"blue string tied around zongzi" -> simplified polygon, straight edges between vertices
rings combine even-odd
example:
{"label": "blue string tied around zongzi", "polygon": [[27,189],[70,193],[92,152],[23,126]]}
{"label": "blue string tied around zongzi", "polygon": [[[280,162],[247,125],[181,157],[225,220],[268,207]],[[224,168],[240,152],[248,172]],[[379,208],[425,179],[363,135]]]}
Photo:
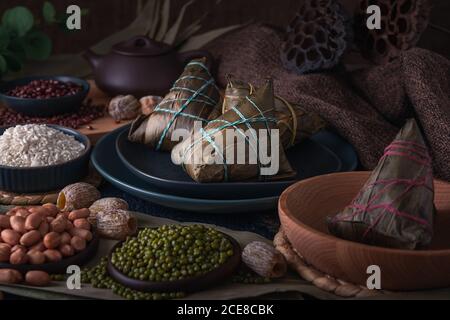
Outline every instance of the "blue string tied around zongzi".
{"label": "blue string tied around zongzi", "polygon": [[[171,127],[174,123],[178,116],[181,116],[200,121],[207,122],[207,120],[201,117],[183,112],[188,107],[191,102],[197,102],[204,103],[215,108],[217,106],[218,102],[202,92],[212,85],[219,92],[214,80],[211,76],[207,67],[202,63],[197,61],[193,61],[187,64],[188,66],[198,66],[204,69],[210,77],[210,79],[206,79],[202,77],[194,76],[189,76],[191,75],[181,77],[176,81],[170,91],[186,91],[193,94],[188,98],[183,98],[163,100],[155,107],[155,111],[166,113],[173,115],[172,117],[164,129],[162,133],[155,149],[159,151],[167,134]],[[178,83],[183,80],[197,80],[205,82],[198,90],[193,90],[189,88],[178,86]],[[166,104],[174,102],[179,102],[183,104],[177,111],[162,107]]]}
{"label": "blue string tied around zongzi", "polygon": [[[234,128],[239,135],[241,135],[249,146],[257,156],[257,163],[260,173],[261,171],[261,164],[259,160],[259,156],[257,146],[259,143],[259,137],[255,134],[255,130],[251,124],[264,122],[270,138],[270,130],[269,121],[276,124],[278,120],[276,118],[266,117],[259,107],[256,104],[253,100],[247,96],[246,98],[250,103],[258,112],[261,115],[257,117],[247,118],[240,112],[238,108],[234,107],[231,108],[240,118],[232,122],[224,119],[217,119],[208,121],[208,124],[219,123],[223,123],[223,125],[213,129],[206,131],[201,127],[200,132],[201,136],[190,144],[184,151],[182,158],[182,166],[185,167],[185,160],[188,153],[199,143],[205,140],[209,143],[221,158],[224,172],[224,181],[229,181],[228,166],[225,156],[220,148],[214,140],[213,137],[216,133],[228,128]],[[257,145],[253,145],[243,130],[237,126],[244,124],[249,129],[255,140]]]}

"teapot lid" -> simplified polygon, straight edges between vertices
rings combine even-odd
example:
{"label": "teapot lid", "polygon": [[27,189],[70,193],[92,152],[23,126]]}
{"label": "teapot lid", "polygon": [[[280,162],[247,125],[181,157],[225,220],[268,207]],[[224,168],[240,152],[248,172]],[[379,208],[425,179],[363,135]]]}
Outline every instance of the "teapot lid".
{"label": "teapot lid", "polygon": [[161,42],[158,42],[145,36],[137,36],[128,40],[115,44],[112,48],[113,51],[119,54],[125,55],[138,56],[152,56],[161,55],[166,53],[171,50],[173,50],[171,46]]}

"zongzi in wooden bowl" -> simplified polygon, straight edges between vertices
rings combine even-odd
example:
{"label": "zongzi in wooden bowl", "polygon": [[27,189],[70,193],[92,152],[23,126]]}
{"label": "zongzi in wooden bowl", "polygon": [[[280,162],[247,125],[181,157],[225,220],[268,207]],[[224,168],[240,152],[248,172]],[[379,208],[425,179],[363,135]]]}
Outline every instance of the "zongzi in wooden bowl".
{"label": "zongzi in wooden bowl", "polygon": [[434,234],[431,244],[426,249],[412,250],[394,249],[368,245],[341,239],[330,234],[327,227],[327,218],[336,214],[352,201],[369,177],[371,172],[351,172],[325,175],[312,178],[298,182],[284,191],[279,200],[279,214],[282,226],[293,247],[310,263],[320,270],[334,277],[357,284],[366,286],[368,277],[367,268],[371,265],[379,265],[381,272],[381,289],[400,291],[450,287],[450,183],[434,180],[434,187],[435,191],[434,202],[437,212],[434,224]]}

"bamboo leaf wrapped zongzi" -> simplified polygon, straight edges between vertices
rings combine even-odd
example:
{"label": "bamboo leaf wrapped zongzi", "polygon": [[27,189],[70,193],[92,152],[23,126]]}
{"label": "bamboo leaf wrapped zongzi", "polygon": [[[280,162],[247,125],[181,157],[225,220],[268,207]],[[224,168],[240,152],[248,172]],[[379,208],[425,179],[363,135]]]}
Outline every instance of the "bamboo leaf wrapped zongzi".
{"label": "bamboo leaf wrapped zongzi", "polygon": [[248,95],[240,105],[234,106],[219,118],[209,121],[205,127],[194,130],[192,135],[176,146],[172,151],[172,159],[176,162],[180,163],[191,178],[198,182],[240,181],[259,178],[265,180],[270,180],[286,178],[294,176],[295,172],[291,167],[285,155],[284,150],[280,142],[277,120],[274,116],[274,100],[272,82],[268,81],[266,85]]}
{"label": "bamboo leaf wrapped zongzi", "polygon": [[206,58],[193,60],[187,64],[182,74],[175,82],[169,92],[150,114],[140,116],[133,122],[129,132],[128,138],[130,141],[142,143],[156,150],[169,151],[180,141],[173,141],[172,134],[176,129],[192,130],[195,121],[200,121],[206,123],[209,118],[214,118],[220,115],[220,94],[214,80],[205,64]]}
{"label": "bamboo leaf wrapped zongzi", "polygon": [[431,159],[420,130],[415,120],[411,119],[405,125],[391,144],[387,147],[383,156],[362,189],[350,205],[337,215],[329,219],[328,226],[330,232],[341,238],[373,245],[406,249],[414,249],[424,247],[430,244],[433,234],[434,207],[433,203],[434,191]]}

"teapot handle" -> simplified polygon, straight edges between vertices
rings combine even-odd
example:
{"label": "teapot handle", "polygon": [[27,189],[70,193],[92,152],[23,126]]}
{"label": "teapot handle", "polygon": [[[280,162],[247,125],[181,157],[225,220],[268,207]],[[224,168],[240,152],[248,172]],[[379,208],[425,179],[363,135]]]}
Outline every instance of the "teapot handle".
{"label": "teapot handle", "polygon": [[214,58],[213,57],[211,53],[205,50],[191,50],[193,51],[188,51],[181,53],[179,53],[179,57],[184,66],[185,65],[190,61],[193,59],[198,58],[206,57],[206,67],[210,70],[211,70],[213,63]]}

